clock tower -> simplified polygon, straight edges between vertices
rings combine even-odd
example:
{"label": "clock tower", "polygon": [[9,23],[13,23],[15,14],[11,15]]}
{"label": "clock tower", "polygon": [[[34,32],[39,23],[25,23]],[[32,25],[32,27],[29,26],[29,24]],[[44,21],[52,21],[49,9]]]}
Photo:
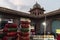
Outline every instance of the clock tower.
{"label": "clock tower", "polygon": [[44,14],[44,10],[45,12],[44,8],[40,8],[42,7],[36,2],[37,3],[33,5],[33,8],[30,8],[30,12],[29,10],[30,14],[37,16]]}

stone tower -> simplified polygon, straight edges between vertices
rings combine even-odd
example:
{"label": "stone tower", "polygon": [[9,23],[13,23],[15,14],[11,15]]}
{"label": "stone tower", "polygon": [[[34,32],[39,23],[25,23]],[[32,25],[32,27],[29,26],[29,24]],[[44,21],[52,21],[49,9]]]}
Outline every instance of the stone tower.
{"label": "stone tower", "polygon": [[[44,10],[45,12],[44,8],[41,7],[39,3],[38,5],[37,1],[36,4],[34,4],[32,8],[31,8],[29,12],[30,12],[30,14],[38,17],[39,16],[44,15]],[[41,33],[39,32],[40,30],[40,19],[31,19],[32,23],[33,22],[36,24],[34,25],[35,33],[36,35]],[[33,20],[34,21],[32,21],[32,20]]]}

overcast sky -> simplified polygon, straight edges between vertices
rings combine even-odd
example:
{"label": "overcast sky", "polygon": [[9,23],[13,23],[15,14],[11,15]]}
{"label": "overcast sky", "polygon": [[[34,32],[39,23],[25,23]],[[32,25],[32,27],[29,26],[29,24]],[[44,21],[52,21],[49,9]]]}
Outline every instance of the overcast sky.
{"label": "overcast sky", "polygon": [[48,12],[59,9],[60,7],[60,0],[0,0],[0,7],[4,7],[12,9],[21,11],[26,12],[28,12],[30,8],[34,7],[33,6],[36,2],[37,1],[41,6],[42,8],[43,6],[46,11],[47,12]]}

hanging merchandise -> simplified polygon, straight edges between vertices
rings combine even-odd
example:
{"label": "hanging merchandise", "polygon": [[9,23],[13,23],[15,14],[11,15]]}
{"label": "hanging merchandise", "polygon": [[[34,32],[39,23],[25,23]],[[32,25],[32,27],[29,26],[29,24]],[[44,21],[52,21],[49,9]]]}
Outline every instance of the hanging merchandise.
{"label": "hanging merchandise", "polygon": [[27,21],[22,21],[19,23],[24,24],[31,24]]}
{"label": "hanging merchandise", "polygon": [[5,27],[10,28],[17,28],[17,25],[12,23],[9,23],[5,25]]}
{"label": "hanging merchandise", "polygon": [[3,30],[1,33],[0,31],[0,38],[3,38],[6,34],[5,32],[4,34]]}
{"label": "hanging merchandise", "polygon": [[21,31],[24,32],[28,32],[29,30],[29,28],[21,28]]}
{"label": "hanging merchandise", "polygon": [[13,37],[17,35],[17,33],[15,32],[8,32],[7,35],[9,37]]}
{"label": "hanging merchandise", "polygon": [[2,32],[4,31],[0,31],[0,34],[4,33]]}
{"label": "hanging merchandise", "polygon": [[23,37],[29,36],[29,32],[22,32],[21,31],[20,36],[25,36]]}
{"label": "hanging merchandise", "polygon": [[17,32],[17,34],[21,35],[21,32]]}
{"label": "hanging merchandise", "polygon": [[5,25],[5,27],[10,28],[13,26],[11,25],[13,24],[9,23]]}
{"label": "hanging merchandise", "polygon": [[31,38],[29,36],[25,37],[22,36],[21,39],[24,40],[29,40]]}
{"label": "hanging merchandise", "polygon": [[13,29],[14,28],[17,28],[17,24],[12,24]]}
{"label": "hanging merchandise", "polygon": [[27,24],[21,24],[21,27],[24,28],[29,28],[29,25]]}
{"label": "hanging merchandise", "polygon": [[31,40],[29,38],[27,39],[21,39],[24,40]]}
{"label": "hanging merchandise", "polygon": [[8,32],[8,28],[6,27],[4,27],[3,32]]}
{"label": "hanging merchandise", "polygon": [[10,32],[12,31],[16,32],[17,30],[17,28],[8,28],[9,33]]}
{"label": "hanging merchandise", "polygon": [[[12,38],[17,36],[17,25],[15,23],[7,23],[7,24],[5,24],[5,27],[3,28],[3,31],[5,35],[4,36],[10,37]],[[7,38],[6,37],[3,37],[3,40],[5,39],[5,40],[7,40]],[[9,39],[9,38],[8,39]]]}
{"label": "hanging merchandise", "polygon": [[5,28],[6,26],[8,29],[9,24],[5,24]]}
{"label": "hanging merchandise", "polygon": [[29,33],[29,26],[30,22],[26,21],[21,21],[21,27],[20,32],[21,30],[20,35],[21,36],[20,39],[23,40],[30,40]]}
{"label": "hanging merchandise", "polygon": [[8,40],[8,37],[6,36],[4,36],[2,40]]}

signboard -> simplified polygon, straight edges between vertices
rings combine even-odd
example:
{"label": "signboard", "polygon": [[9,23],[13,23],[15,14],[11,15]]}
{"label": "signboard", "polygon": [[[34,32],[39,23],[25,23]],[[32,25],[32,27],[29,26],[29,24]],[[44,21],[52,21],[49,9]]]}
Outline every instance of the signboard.
{"label": "signboard", "polygon": [[52,35],[33,35],[33,40],[54,40],[54,36]]}
{"label": "signboard", "polygon": [[56,33],[60,34],[58,33],[60,33],[60,29],[56,29]]}

